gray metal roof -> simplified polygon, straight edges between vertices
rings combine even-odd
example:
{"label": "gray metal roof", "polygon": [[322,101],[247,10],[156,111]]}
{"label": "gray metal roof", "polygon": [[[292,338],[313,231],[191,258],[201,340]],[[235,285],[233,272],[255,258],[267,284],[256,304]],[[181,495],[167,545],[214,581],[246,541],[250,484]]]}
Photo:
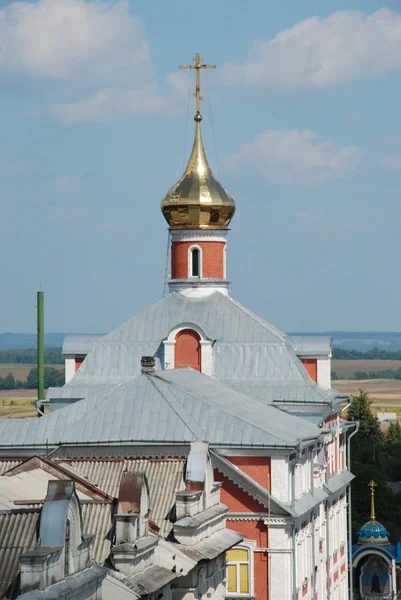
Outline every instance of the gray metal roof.
{"label": "gray metal roof", "polygon": [[68,336],[64,338],[62,350],[62,355],[87,355],[92,348],[95,343],[100,340],[104,336],[100,335],[75,335],[73,336]]}
{"label": "gray metal roof", "polygon": [[83,400],[38,419],[20,419],[16,426],[7,419],[7,424],[0,423],[0,446],[10,447],[43,445],[56,446],[66,443],[131,442],[187,443],[195,440],[208,441],[213,445],[275,446],[294,447],[303,439],[316,439],[322,434],[320,429],[271,405],[264,404],[252,396],[212,378],[189,369],[175,369],[141,376],[100,394],[94,394]]}
{"label": "gray metal roof", "polygon": [[329,403],[334,399],[331,394],[317,388],[296,354],[293,341],[283,333],[230,297],[217,292],[205,298],[189,298],[178,293],[172,293],[96,341],[79,370],[65,388],[52,388],[47,398],[68,398],[74,400],[85,397],[90,393],[89,388],[98,391],[100,385],[113,386],[140,375],[140,360],[142,356],[156,356],[156,370],[162,369],[164,352],[163,342],[174,328],[184,325],[193,325],[202,330],[207,338],[213,341],[213,377],[247,388],[250,382],[258,397],[266,402],[285,399],[288,393],[291,401]]}
{"label": "gray metal roof", "polygon": [[327,482],[326,481],[323,487],[330,493],[335,493],[348,486],[355,477],[351,472],[347,471],[343,471],[332,476]]}
{"label": "gray metal roof", "polygon": [[299,357],[328,357],[332,352],[332,338],[328,336],[293,336],[288,337],[293,344],[295,352]]}
{"label": "gray metal roof", "polygon": [[33,590],[26,592],[20,596],[21,600],[53,600],[69,598],[85,597],[87,593],[88,588],[90,589],[95,584],[98,588],[100,578],[105,578],[108,572],[106,568],[94,565],[89,568],[66,577],[61,581],[49,586],[44,590]]}

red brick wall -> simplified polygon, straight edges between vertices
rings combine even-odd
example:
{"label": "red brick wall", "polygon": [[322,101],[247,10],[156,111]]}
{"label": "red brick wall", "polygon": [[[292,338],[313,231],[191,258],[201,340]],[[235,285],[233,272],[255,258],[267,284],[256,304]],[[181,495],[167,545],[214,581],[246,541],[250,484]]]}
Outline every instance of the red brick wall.
{"label": "red brick wall", "polygon": [[[254,552],[254,593],[256,600],[268,600],[268,557],[266,552]],[[267,542],[267,529],[262,521],[230,521],[228,520],[226,524],[227,528],[237,531],[245,535],[246,539],[257,540],[257,547],[262,548],[268,547]]]}
{"label": "red brick wall", "polygon": [[215,481],[224,483],[221,489],[221,502],[229,506],[230,512],[266,512],[266,508],[242,490],[217,470],[215,470],[214,473]]}
{"label": "red brick wall", "polygon": [[171,273],[172,279],[186,279],[188,276],[188,249],[192,246],[197,246],[201,248],[202,252],[202,271],[201,276],[204,278],[224,278],[224,252],[225,242],[208,241],[206,242],[173,242],[171,252]]}
{"label": "red brick wall", "polygon": [[311,378],[316,382],[317,382],[317,359],[301,359]]}
{"label": "red brick wall", "polygon": [[270,476],[270,457],[254,457],[244,456],[234,457],[230,456],[229,460],[262,486],[266,489],[271,489]]}
{"label": "red brick wall", "polygon": [[[221,502],[228,505],[230,512],[247,513],[247,512],[266,513],[266,508],[233,483],[215,468],[214,475],[215,480],[223,483],[221,490]],[[263,521],[256,518],[254,520],[244,521],[239,520],[227,521],[227,527],[243,534],[245,538],[256,542],[256,548],[268,548],[267,528]],[[267,553],[262,552],[254,552],[254,593],[257,600],[268,600],[268,560]],[[239,468],[243,468],[254,472],[259,478],[261,471],[264,476],[267,465],[260,462],[260,457],[246,457],[248,464],[244,464],[243,457],[230,457],[231,462],[238,461]],[[268,487],[265,481],[265,487]]]}
{"label": "red brick wall", "polygon": [[77,371],[85,359],[85,356],[75,356],[75,372]]}

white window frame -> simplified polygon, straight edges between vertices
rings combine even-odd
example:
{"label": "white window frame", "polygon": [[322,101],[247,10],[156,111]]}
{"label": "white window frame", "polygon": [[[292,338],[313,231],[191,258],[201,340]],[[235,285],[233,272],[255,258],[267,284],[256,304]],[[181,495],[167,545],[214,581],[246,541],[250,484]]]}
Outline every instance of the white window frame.
{"label": "white window frame", "polygon": [[200,336],[201,354],[201,372],[211,377],[213,368],[213,341],[207,338],[204,331],[201,328],[194,324],[189,322],[184,322],[170,332],[167,339],[163,340],[164,350],[164,370],[173,369],[175,364],[175,351],[176,337],[182,330],[187,329],[193,330]]}
{"label": "white window frame", "polygon": [[[188,249],[188,278],[201,279],[203,275],[203,258],[202,249],[199,245],[195,244],[196,245],[191,245]],[[194,276],[192,270],[192,256],[193,252],[196,248],[199,252],[199,276]]]}
{"label": "white window frame", "polygon": [[[250,596],[254,596],[254,551],[256,546],[256,542],[252,540],[244,540],[241,544],[229,549],[232,550],[247,550],[248,554],[248,593],[240,593],[228,592],[228,571],[227,567],[231,564],[235,565],[242,564],[237,562],[230,562],[226,560],[226,598],[245,598]],[[239,576],[239,568],[237,571],[237,584],[239,584],[238,578]]]}

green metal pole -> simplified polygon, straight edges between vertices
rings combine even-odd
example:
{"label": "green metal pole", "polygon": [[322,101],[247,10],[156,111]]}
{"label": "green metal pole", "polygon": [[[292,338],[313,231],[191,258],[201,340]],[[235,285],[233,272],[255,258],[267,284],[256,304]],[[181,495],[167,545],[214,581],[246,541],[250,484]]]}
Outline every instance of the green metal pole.
{"label": "green metal pole", "polygon": [[[38,409],[41,409],[41,404],[44,399],[44,296],[42,291],[38,291],[37,294],[37,361],[38,383],[38,389],[37,387],[38,395],[37,397],[38,401]],[[39,410],[38,411],[38,416],[41,416]]]}

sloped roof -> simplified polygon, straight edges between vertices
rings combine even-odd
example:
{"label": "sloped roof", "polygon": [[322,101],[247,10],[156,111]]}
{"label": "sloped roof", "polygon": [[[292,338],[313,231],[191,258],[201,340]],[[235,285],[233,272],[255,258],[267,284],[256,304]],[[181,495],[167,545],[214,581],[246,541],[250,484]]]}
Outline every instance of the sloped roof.
{"label": "sloped roof", "polygon": [[293,344],[295,352],[299,356],[306,357],[310,356],[311,357],[329,356],[332,352],[332,338],[329,336],[303,336],[293,335],[288,338]]}
{"label": "sloped roof", "polygon": [[286,335],[233,299],[218,292],[203,298],[190,298],[174,292],[96,341],[73,379],[63,389],[51,388],[47,398],[77,399],[86,397],[92,390],[98,392],[101,385],[113,387],[140,375],[140,360],[142,356],[156,356],[156,370],[161,369],[164,349],[163,342],[176,327],[192,324],[202,330],[207,338],[213,341],[213,377],[237,384],[252,382],[256,388],[270,387],[266,394],[258,391],[258,396],[264,401],[285,400],[286,391],[296,390],[290,400],[306,402],[330,403],[333,399],[331,394],[323,390],[319,393],[294,350],[294,342]]}
{"label": "sloped roof", "polygon": [[62,466],[70,465],[84,477],[89,479],[91,483],[97,485],[100,489],[114,497],[117,497],[121,476],[124,471],[137,471],[146,475],[149,486],[150,508],[150,518],[160,529],[160,535],[166,536],[172,525],[165,519],[175,503],[176,493],[185,488],[184,477],[185,459],[152,459],[147,459],[93,459],[77,460],[62,462]]}
{"label": "sloped roof", "polygon": [[96,342],[101,339],[102,335],[76,335],[72,336],[66,336],[63,343],[62,350],[62,355],[86,355],[91,349]]}
{"label": "sloped roof", "polygon": [[0,423],[0,446],[35,446],[47,444],[52,447],[68,443],[127,442],[186,443],[197,440],[208,441],[213,445],[229,445],[294,447],[303,439],[317,439],[321,434],[321,430],[307,422],[261,402],[252,396],[205,375],[189,369],[174,369],[141,376],[101,394],[94,394],[83,400],[38,419],[21,419],[17,425]]}
{"label": "sloped roof", "polygon": [[21,509],[10,511],[0,511],[0,598],[14,598],[18,595],[19,589],[19,561],[21,554],[31,549],[36,545],[38,533],[38,524],[40,516],[40,508],[33,509]]}

